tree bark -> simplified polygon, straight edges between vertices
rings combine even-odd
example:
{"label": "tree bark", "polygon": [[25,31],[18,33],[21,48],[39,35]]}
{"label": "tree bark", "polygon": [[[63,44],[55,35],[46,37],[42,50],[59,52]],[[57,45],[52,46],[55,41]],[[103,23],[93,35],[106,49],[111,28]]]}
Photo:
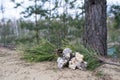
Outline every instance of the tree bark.
{"label": "tree bark", "polygon": [[83,42],[85,46],[85,47],[89,47],[95,50],[98,54],[98,55],[105,56],[107,55],[107,32],[106,17],[106,0],[85,0],[85,24],[83,36]]}

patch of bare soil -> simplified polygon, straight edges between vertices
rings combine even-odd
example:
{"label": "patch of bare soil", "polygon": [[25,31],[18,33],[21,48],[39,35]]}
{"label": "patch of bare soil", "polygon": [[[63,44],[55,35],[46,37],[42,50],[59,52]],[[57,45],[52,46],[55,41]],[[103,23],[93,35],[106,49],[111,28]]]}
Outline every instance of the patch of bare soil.
{"label": "patch of bare soil", "polygon": [[97,69],[96,68],[95,74],[99,79],[100,80],[120,80],[120,67],[112,65],[106,64],[104,65],[103,65]]}
{"label": "patch of bare soil", "polygon": [[21,55],[18,52],[2,48],[0,48],[0,80],[49,80],[47,79],[52,80],[120,80],[119,78],[120,76],[120,68],[116,66],[106,65],[104,65],[99,68],[94,72],[86,71],[77,70],[73,70],[66,68],[65,68],[61,70],[58,69],[57,66],[56,62],[47,62],[33,63],[29,63],[22,60],[20,60]]}

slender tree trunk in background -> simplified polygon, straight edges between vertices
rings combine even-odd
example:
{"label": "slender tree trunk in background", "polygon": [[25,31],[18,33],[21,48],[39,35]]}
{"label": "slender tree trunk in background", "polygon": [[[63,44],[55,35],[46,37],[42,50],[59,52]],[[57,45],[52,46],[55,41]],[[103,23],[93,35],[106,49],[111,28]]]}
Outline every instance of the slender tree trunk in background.
{"label": "slender tree trunk in background", "polygon": [[39,42],[39,33],[38,26],[37,15],[35,13],[35,25],[36,29],[35,27],[36,35],[36,40],[38,44]]}
{"label": "slender tree trunk in background", "polygon": [[98,55],[105,56],[107,55],[107,32],[106,17],[106,0],[85,0],[85,25],[84,29],[83,42],[85,46],[85,47],[89,47],[95,50],[98,54]]}
{"label": "slender tree trunk in background", "polygon": [[0,9],[2,13],[2,19],[3,27],[2,25],[3,29],[2,32],[3,30],[3,36],[4,44],[4,48],[6,45],[6,30],[5,32],[6,28],[5,29],[6,25],[5,27],[5,21],[4,14],[5,10],[2,2],[1,5],[1,9]]}
{"label": "slender tree trunk in background", "polygon": [[[36,40],[38,44],[39,42],[39,33],[38,26],[37,13],[35,13],[35,25],[36,29],[35,27],[36,35]],[[37,7],[37,0],[35,0],[35,10]]]}

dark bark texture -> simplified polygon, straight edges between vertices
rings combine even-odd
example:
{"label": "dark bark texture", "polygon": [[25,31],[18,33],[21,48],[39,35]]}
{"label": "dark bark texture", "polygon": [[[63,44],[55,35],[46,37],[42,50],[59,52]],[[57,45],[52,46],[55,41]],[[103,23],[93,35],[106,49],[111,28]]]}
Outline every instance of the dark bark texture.
{"label": "dark bark texture", "polygon": [[85,0],[85,24],[83,38],[83,42],[86,47],[89,47],[95,50],[98,54],[98,55],[105,56],[107,55],[107,32],[106,17],[106,0]]}

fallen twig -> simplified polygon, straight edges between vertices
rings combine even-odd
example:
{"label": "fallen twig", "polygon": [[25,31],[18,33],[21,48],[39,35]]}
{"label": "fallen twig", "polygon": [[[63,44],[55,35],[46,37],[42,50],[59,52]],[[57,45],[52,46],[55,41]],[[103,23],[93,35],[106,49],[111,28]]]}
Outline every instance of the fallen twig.
{"label": "fallen twig", "polygon": [[96,58],[106,64],[114,65],[119,66],[120,66],[120,65],[119,61],[115,62],[116,61],[112,61],[112,59],[105,57],[100,56],[96,56]]}

